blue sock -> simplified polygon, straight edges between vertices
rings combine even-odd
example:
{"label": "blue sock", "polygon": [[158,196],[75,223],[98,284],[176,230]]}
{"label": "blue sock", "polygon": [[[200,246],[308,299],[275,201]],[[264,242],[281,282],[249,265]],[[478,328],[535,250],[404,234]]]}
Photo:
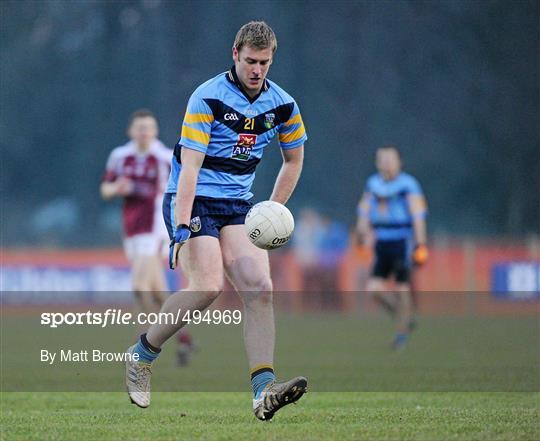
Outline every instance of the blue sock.
{"label": "blue sock", "polygon": [[138,354],[140,362],[148,363],[152,363],[159,355],[161,349],[155,347],[150,344],[146,338],[146,334],[142,334],[139,340],[136,344],[133,350],[133,354]]}
{"label": "blue sock", "polygon": [[407,342],[408,338],[408,334],[406,333],[396,333],[394,340],[394,345],[399,346],[401,346]]}
{"label": "blue sock", "polygon": [[255,399],[259,398],[260,395],[266,385],[275,380],[275,375],[272,367],[268,366],[264,366],[253,371],[251,375],[251,383],[254,396]]}

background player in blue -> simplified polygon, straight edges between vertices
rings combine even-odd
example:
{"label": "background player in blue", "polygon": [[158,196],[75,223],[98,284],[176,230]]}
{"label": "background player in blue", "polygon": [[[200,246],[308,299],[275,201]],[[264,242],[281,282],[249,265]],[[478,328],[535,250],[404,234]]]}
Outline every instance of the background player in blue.
{"label": "background player in blue", "polygon": [[[270,420],[276,411],[285,405],[298,400],[306,390],[307,380],[301,376],[284,383],[276,383],[273,366],[275,332],[272,299],[272,285],[267,252],[257,248],[248,240],[244,230],[244,219],[251,205],[250,201],[255,169],[271,139],[277,134],[282,151],[283,162],[270,199],[285,204],[291,195],[300,176],[303,160],[303,145],[307,138],[299,109],[292,97],[274,83],[266,79],[277,45],[273,30],[264,22],[249,22],[238,31],[232,51],[234,66],[230,71],[222,73],[199,86],[190,98],[182,127],[181,137],[175,148],[171,173],[163,205],[164,218],[171,238],[170,261],[171,269],[180,264],[188,279],[187,289],[170,297],[162,307],[162,312],[204,310],[222,293],[224,274],[232,282],[244,304],[244,338],[251,374],[254,414],[261,420]],[[126,382],[131,400],[142,408],[150,404],[150,364],[158,356],[161,347],[184,323],[169,325],[153,325],[128,352],[139,355],[140,362],[127,362]]]}
{"label": "background player in blue", "polygon": [[[366,288],[382,306],[396,318],[396,334],[393,341],[394,348],[401,348],[406,344],[412,323],[413,306],[411,292],[411,271],[413,264],[422,265],[427,259],[426,236],[426,204],[421,187],[414,177],[401,171],[401,160],[399,150],[393,146],[378,148],[376,155],[377,173],[368,178],[362,198],[359,203],[357,229],[360,239],[365,245],[373,246],[375,259],[371,276]],[[394,280],[393,294],[389,292],[391,288],[388,282],[392,276]]]}

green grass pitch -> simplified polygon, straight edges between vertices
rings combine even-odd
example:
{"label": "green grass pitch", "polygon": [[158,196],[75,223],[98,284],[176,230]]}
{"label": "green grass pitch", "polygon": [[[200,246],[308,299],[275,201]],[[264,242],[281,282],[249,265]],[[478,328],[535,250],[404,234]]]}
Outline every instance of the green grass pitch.
{"label": "green grass pitch", "polygon": [[529,393],[350,393],[309,393],[295,406],[291,405],[281,410],[270,423],[259,422],[251,414],[249,393],[212,393],[204,392],[170,393],[163,392],[154,394],[151,407],[144,410],[128,404],[127,396],[122,393],[69,393],[52,392],[48,393],[5,393],[2,399],[2,440],[150,440],[199,439],[234,440],[455,440],[532,440],[539,438],[540,395]]}
{"label": "green grass pitch", "polygon": [[250,440],[532,440],[540,438],[540,391],[539,322],[534,318],[423,318],[407,350],[399,355],[389,351],[387,345],[391,332],[391,323],[384,318],[340,316],[336,314],[292,316],[278,314],[276,360],[278,376],[306,375],[310,381],[310,391],[298,404],[285,407],[268,423],[258,421],[252,414],[246,360],[241,341],[241,326],[205,326],[191,328],[201,348],[187,369],[174,368],[174,342],[168,343],[154,370],[152,405],[144,410],[131,405],[123,389],[123,368],[117,364],[41,366],[37,354],[40,347],[54,347],[99,346],[109,350],[122,349],[133,339],[133,330],[119,327],[107,331],[77,327],[52,331],[44,329],[33,317],[2,317],[2,356],[1,440],[147,440],[200,439]]}

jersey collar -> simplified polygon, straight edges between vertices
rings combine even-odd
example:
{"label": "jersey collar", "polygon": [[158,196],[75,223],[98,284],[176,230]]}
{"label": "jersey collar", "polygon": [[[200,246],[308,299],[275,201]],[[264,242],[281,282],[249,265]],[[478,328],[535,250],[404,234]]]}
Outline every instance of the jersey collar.
{"label": "jersey collar", "polygon": [[387,180],[385,179],[383,174],[380,172],[378,172],[378,174],[381,180],[387,183],[396,181],[403,173],[401,170],[398,174],[391,179]]}
{"label": "jersey collar", "polygon": [[235,70],[235,65],[226,73],[226,77],[229,82],[235,85],[249,102],[252,103],[256,101],[262,93],[268,90],[270,86],[267,80],[265,79],[262,87],[259,93],[255,97],[251,98],[245,91],[242,85],[239,80]]}

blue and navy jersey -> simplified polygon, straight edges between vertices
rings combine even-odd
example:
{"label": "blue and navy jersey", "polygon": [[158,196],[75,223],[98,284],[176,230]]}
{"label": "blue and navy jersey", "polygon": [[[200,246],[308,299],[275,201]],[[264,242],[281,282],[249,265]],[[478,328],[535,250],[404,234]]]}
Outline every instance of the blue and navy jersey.
{"label": "blue and navy jersey", "polygon": [[371,176],[367,181],[365,191],[369,196],[369,219],[374,231],[377,240],[389,240],[412,239],[413,235],[413,228],[412,224],[413,218],[408,200],[408,195],[418,195],[423,196],[422,188],[415,178],[407,173],[401,172],[398,176],[391,180],[387,181],[378,173]]}
{"label": "blue and navy jersey", "polygon": [[167,193],[175,193],[181,168],[181,148],[189,148],[206,154],[199,175],[196,192],[196,196],[223,198],[250,199],[253,195],[250,191],[255,175],[255,170],[263,155],[264,150],[277,133],[281,149],[293,149],[302,146],[307,138],[299,108],[293,98],[273,82],[266,80],[259,95],[252,99],[242,90],[234,69],[219,75],[198,87],[189,100],[182,127],[181,137],[175,147],[171,170],[167,188]]}

